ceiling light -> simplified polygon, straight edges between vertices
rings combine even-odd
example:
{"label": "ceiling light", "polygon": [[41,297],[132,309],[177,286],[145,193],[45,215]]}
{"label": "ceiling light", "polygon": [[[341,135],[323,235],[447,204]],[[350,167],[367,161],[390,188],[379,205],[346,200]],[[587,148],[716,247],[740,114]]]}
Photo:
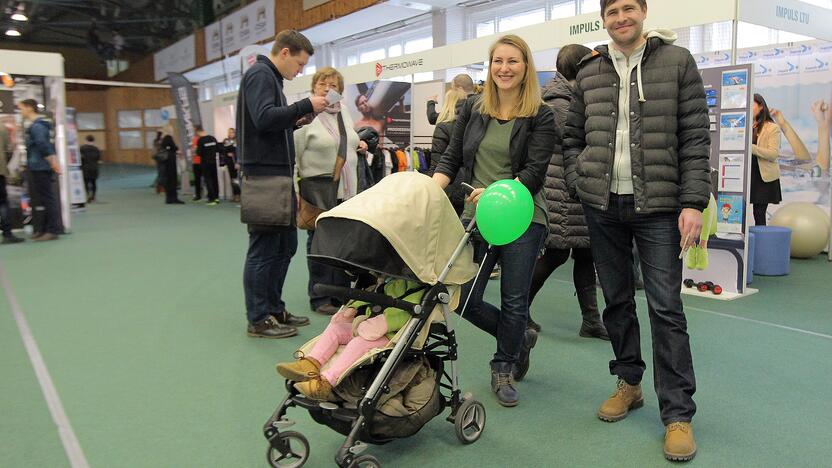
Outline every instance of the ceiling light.
{"label": "ceiling light", "polygon": [[24,12],[24,8],[23,4],[19,4],[15,12],[11,15],[11,19],[15,21],[24,22],[28,21],[28,17],[26,16]]}
{"label": "ceiling light", "polygon": [[20,37],[21,35],[21,33],[17,30],[13,28],[8,28],[10,29],[6,30],[5,35],[11,37]]}

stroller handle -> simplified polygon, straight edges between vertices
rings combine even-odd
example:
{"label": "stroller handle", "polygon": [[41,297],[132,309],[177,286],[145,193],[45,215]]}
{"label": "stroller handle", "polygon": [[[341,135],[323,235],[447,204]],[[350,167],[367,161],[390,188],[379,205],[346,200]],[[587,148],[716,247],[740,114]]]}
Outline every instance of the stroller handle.
{"label": "stroller handle", "polygon": [[314,292],[322,296],[327,296],[357,300],[387,308],[390,307],[404,310],[412,314],[418,313],[416,309],[419,305],[410,302],[392,298],[383,294],[373,293],[358,289],[320,284],[316,284],[313,288]]}

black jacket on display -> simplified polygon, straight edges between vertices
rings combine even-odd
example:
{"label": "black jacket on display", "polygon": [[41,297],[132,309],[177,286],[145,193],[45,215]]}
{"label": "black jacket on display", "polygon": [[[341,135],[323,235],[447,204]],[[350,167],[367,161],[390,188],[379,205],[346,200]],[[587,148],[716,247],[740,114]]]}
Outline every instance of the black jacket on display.
{"label": "black jacket on display", "polygon": [[[541,104],[535,117],[518,117],[513,127],[510,144],[510,158],[512,162],[512,173],[534,195],[542,188],[555,141],[555,129],[553,113],[548,106]],[[471,96],[465,102],[456,120],[450,142],[436,169],[438,173],[445,175],[454,181],[459,172],[462,183],[472,183],[474,160],[491,118],[478,112],[474,105],[481,96]]]}
{"label": "black jacket on display", "polygon": [[302,116],[313,112],[313,106],[308,98],[288,106],[283,90],[283,78],[269,58],[258,54],[256,63],[245,73],[241,83],[241,90],[238,97],[236,124],[239,140],[239,155],[245,175],[279,175],[292,176],[295,159],[294,143],[292,134],[297,120]]}
{"label": "black jacket on display", "polygon": [[[630,154],[635,206],[638,213],[678,212],[682,208],[704,209],[708,204],[710,193],[710,125],[702,80],[695,61],[688,50],[668,43],[663,38],[648,36],[641,64],[633,70],[628,83],[631,93],[629,115],[618,117],[619,87],[620,80],[607,46],[599,46],[582,60],[567,120],[563,143],[566,171],[565,175],[571,194],[577,195],[581,202],[600,210],[606,210],[611,186],[618,118],[630,118]],[[638,96],[640,88],[644,96]]]}

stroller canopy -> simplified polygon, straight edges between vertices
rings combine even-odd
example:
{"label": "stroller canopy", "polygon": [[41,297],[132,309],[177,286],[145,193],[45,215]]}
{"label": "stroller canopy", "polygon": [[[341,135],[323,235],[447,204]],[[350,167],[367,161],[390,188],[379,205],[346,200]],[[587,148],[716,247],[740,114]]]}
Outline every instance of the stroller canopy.
{"label": "stroller canopy", "polygon": [[[435,285],[441,273],[464,236],[464,229],[444,191],[428,176],[413,172],[400,172],[386,177],[374,186],[318,217],[310,259],[347,268],[355,267]],[[473,260],[473,247],[466,245],[460,256],[454,263],[444,284],[457,285],[464,284],[475,276],[477,267]]]}

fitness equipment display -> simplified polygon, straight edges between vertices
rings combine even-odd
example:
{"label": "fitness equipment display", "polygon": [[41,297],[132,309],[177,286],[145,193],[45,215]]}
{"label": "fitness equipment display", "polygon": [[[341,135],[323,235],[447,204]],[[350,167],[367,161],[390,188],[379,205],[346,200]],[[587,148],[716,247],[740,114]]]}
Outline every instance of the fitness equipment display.
{"label": "fitness equipment display", "polygon": [[792,231],[790,244],[791,258],[812,258],[821,253],[826,246],[829,238],[830,224],[829,217],[826,212],[814,203],[800,202],[792,202],[778,209],[771,220],[770,225],[790,228]]}

